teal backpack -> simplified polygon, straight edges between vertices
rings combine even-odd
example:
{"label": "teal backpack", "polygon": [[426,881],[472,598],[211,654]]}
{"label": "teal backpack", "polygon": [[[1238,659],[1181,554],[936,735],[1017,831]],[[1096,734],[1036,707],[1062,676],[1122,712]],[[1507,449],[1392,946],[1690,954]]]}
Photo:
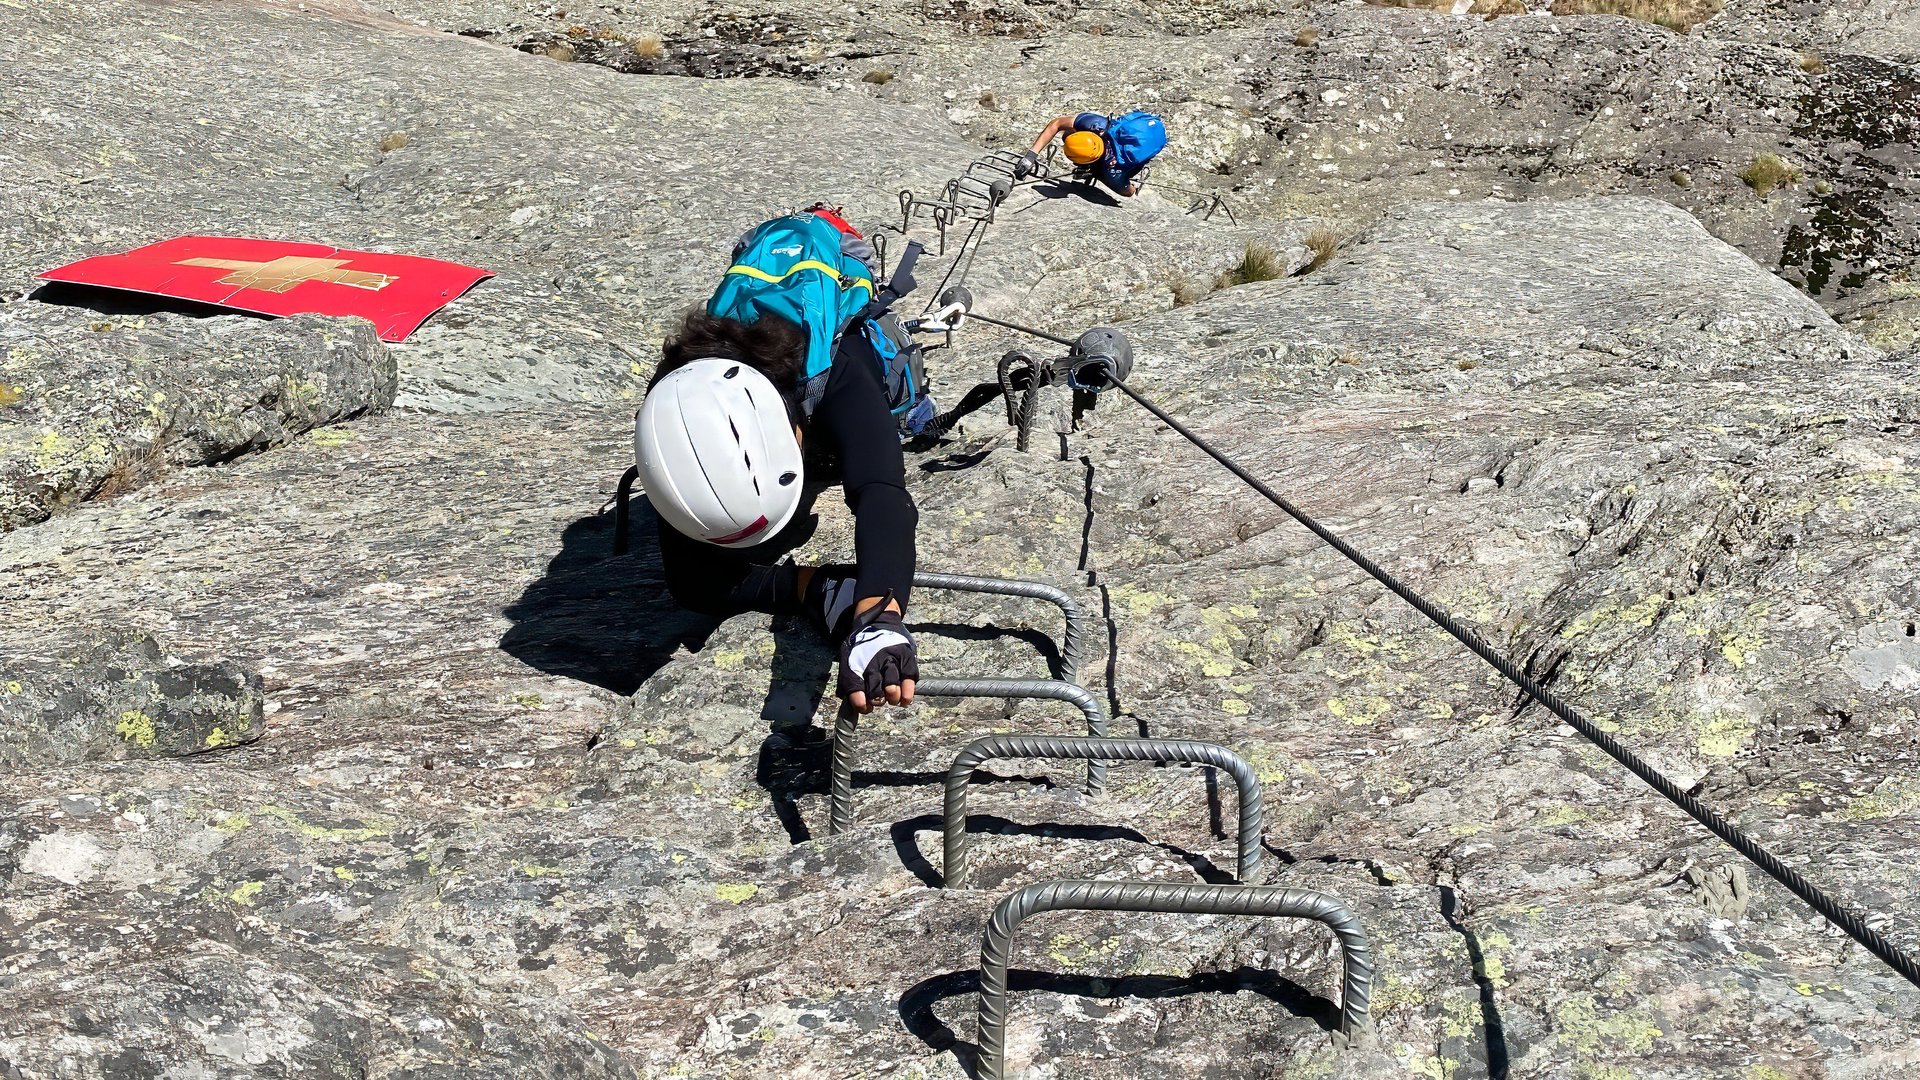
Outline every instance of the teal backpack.
{"label": "teal backpack", "polygon": [[732,265],[707,304],[709,314],[750,323],[767,314],[779,315],[803,326],[809,338],[801,395],[803,409],[810,415],[824,387],[840,337],[849,324],[869,307],[875,295],[874,269],[868,262],[872,249],[862,238],[843,231],[825,217],[808,213],[798,213],[767,221],[742,236],[736,245]]}
{"label": "teal backpack", "polygon": [[936,415],[926,378],[921,347],[892,310],[870,312],[876,293],[874,248],[859,233],[830,211],[802,212],[764,222],[741,236],[734,247],[733,263],[707,305],[710,314],[750,323],[770,313],[800,324],[808,334],[807,360],[799,392],[802,412],[811,416],[824,390],[841,337],[856,321],[879,370],[884,392],[903,439],[923,434]]}

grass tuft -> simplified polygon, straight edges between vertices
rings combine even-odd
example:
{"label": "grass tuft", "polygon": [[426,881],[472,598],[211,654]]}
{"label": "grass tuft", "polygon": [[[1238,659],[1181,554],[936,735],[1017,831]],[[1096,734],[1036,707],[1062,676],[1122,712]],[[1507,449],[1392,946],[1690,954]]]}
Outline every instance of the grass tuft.
{"label": "grass tuft", "polygon": [[1799,170],[1774,153],[1762,153],[1747,168],[1739,174],[1741,179],[1762,198],[1766,197],[1779,188],[1797,183],[1801,177]]}
{"label": "grass tuft", "polygon": [[1320,227],[1311,231],[1305,239],[1305,244],[1311,254],[1311,259],[1300,272],[1304,274],[1318,269],[1325,265],[1337,251],[1340,241],[1339,234],[1329,227]]}
{"label": "grass tuft", "polygon": [[393,132],[385,136],[378,145],[382,152],[390,152],[406,147],[409,142],[409,136],[403,132]]}
{"label": "grass tuft", "polygon": [[1219,274],[1214,282],[1217,289],[1225,289],[1256,282],[1274,280],[1285,276],[1286,266],[1284,259],[1277,250],[1266,244],[1251,242],[1246,245],[1240,262]]}
{"label": "grass tuft", "polygon": [[659,34],[648,34],[632,40],[632,48],[638,57],[646,59],[658,59],[664,56],[666,51],[664,41]]}
{"label": "grass tuft", "polygon": [[[1490,19],[1501,15],[1526,14],[1524,0],[1473,0],[1465,14],[1479,15]],[[1365,0],[1370,4],[1377,6],[1431,10],[1450,14],[1455,6],[1454,0]]]}
{"label": "grass tuft", "polygon": [[1182,275],[1172,278],[1169,282],[1174,307],[1186,306],[1205,298],[1212,291],[1204,281],[1198,281]]}
{"label": "grass tuft", "polygon": [[1321,34],[1317,27],[1307,26],[1298,31],[1294,39],[1296,46],[1309,48],[1318,44]]}
{"label": "grass tuft", "polygon": [[895,76],[892,71],[884,68],[877,68],[869,71],[861,77],[863,82],[877,86],[884,85],[892,81]]}
{"label": "grass tuft", "polygon": [[1828,68],[1823,59],[1818,52],[1810,51],[1799,54],[1798,66],[1801,71],[1808,74],[1818,75],[1827,73]]}

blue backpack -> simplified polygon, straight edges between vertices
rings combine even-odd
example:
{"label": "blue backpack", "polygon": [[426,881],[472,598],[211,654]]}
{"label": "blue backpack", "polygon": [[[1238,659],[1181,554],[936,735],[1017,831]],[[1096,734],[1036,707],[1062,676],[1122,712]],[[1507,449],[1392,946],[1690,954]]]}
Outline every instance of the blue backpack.
{"label": "blue backpack", "polygon": [[1165,147],[1167,140],[1163,120],[1155,114],[1135,110],[1113,119],[1108,126],[1106,139],[1115,169],[1130,174],[1142,168]]}
{"label": "blue backpack", "polygon": [[922,349],[895,313],[889,309],[866,321],[863,330],[867,342],[879,364],[882,383],[891,410],[903,439],[923,434],[935,415],[934,403],[929,394]]}
{"label": "blue backpack", "polygon": [[809,338],[801,396],[804,409],[809,415],[823,390],[838,342],[846,327],[869,307],[874,295],[873,270],[864,256],[872,250],[863,239],[842,232],[829,221],[813,214],[799,213],[767,221],[743,235],[735,245],[733,263],[707,304],[709,314],[749,323],[772,313],[803,326]]}

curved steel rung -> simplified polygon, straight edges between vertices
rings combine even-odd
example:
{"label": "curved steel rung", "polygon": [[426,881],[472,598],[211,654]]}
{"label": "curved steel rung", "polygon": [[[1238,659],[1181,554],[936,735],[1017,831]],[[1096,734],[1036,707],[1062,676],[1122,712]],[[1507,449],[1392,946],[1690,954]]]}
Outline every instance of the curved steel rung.
{"label": "curved steel rung", "polygon": [[[1079,708],[1086,720],[1089,735],[1104,739],[1108,734],[1108,720],[1096,697],[1076,684],[1055,680],[993,678],[931,679],[921,680],[916,687],[916,697],[987,697],[1007,699],[1044,699],[1068,702]],[[852,779],[859,714],[843,704],[836,715],[831,761],[829,832],[838,834],[853,826]],[[1098,796],[1105,787],[1106,769],[1104,761],[1088,760],[1087,794]]]}
{"label": "curved steel rung", "polygon": [[1006,758],[1088,759],[1194,763],[1223,768],[1234,778],[1238,792],[1237,879],[1242,885],[1251,882],[1258,873],[1264,829],[1264,811],[1261,787],[1249,763],[1223,746],[1193,740],[992,735],[974,741],[961,751],[947,773],[943,806],[943,888],[965,888],[969,875],[969,849],[966,825],[968,787],[974,771],[987,760]]}
{"label": "curved steel rung", "polygon": [[630,503],[632,489],[639,476],[638,465],[628,467],[619,479],[613,501],[615,520],[615,529],[613,541],[613,553],[616,557],[627,555],[630,545],[631,514]]}
{"label": "curved steel rung", "polygon": [[1008,976],[1013,934],[1032,915],[1059,910],[1080,910],[1249,915],[1314,919],[1327,925],[1340,940],[1344,960],[1340,1032],[1346,1046],[1362,1045],[1371,1038],[1369,1004],[1373,967],[1370,945],[1354,914],[1338,899],[1326,893],[1281,887],[1068,880],[1054,880],[1028,886],[1004,898],[995,909],[984,932],[981,952],[977,1074],[980,1080],[1004,1080],[1006,1073],[1006,1029],[1010,990]]}
{"label": "curved steel rung", "polygon": [[1081,651],[1085,638],[1084,613],[1072,596],[1058,587],[1045,582],[932,572],[916,572],[911,583],[917,588],[1030,598],[1048,602],[1061,610],[1065,623],[1061,652],[1061,680],[1076,684]]}

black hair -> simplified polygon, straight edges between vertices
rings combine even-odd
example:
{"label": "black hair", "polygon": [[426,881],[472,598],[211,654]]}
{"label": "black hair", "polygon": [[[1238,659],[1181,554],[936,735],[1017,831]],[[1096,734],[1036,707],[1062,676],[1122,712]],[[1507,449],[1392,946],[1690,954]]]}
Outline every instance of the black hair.
{"label": "black hair", "polygon": [[649,390],[666,374],[696,360],[713,358],[736,359],[766,376],[780,391],[797,423],[797,397],[804,372],[809,341],[803,326],[783,317],[769,314],[749,323],[710,314],[703,306],[688,310],[678,333],[663,344],[663,358],[649,383]]}

